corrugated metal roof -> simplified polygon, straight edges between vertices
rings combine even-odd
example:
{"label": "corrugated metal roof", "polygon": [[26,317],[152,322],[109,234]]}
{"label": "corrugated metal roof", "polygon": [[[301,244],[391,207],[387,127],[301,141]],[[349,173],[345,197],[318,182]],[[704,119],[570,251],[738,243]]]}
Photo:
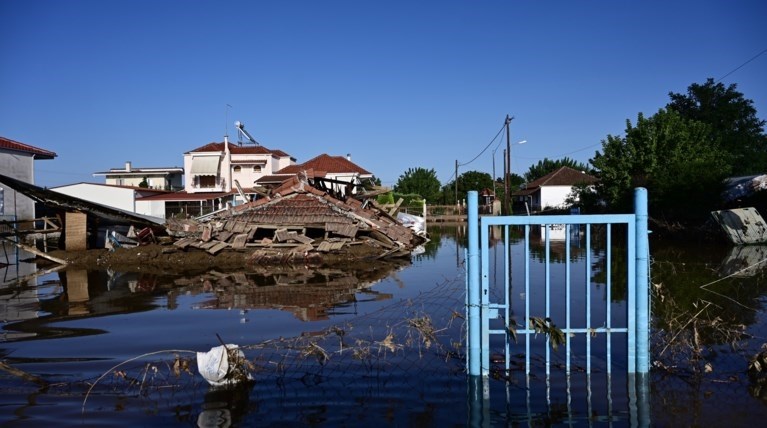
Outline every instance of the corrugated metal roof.
{"label": "corrugated metal roof", "polygon": [[14,151],[35,155],[35,159],[52,159],[58,155],[54,152],[29,145],[13,140],[4,137],[0,137],[0,149],[4,149]]}

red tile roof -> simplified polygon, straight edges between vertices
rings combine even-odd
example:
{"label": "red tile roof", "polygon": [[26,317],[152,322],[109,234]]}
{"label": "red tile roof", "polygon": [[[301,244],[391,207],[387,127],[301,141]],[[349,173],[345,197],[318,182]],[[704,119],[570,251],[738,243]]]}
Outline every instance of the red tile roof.
{"label": "red tile roof", "polygon": [[[229,151],[233,154],[262,154],[280,157],[290,156],[282,150],[271,150],[259,145],[258,146],[252,145],[241,146],[235,144],[229,143]],[[213,142],[192,150],[188,153],[205,152],[224,152],[225,149],[224,142],[217,143]]]}
{"label": "red tile roof", "polygon": [[141,198],[142,201],[150,201],[154,200],[159,201],[204,201],[211,200],[232,195],[237,193],[236,191],[228,192],[215,192],[193,193],[188,193],[185,191],[179,191],[177,192],[149,196]]}
{"label": "red tile roof", "polygon": [[312,169],[316,171],[322,171],[333,174],[338,173],[356,173],[366,175],[371,175],[371,173],[352,162],[343,156],[331,156],[327,154],[322,154],[314,158],[301,164],[293,165],[288,166],[276,172],[276,174],[295,174],[301,171]]}
{"label": "red tile roof", "polygon": [[334,203],[314,193],[293,193],[284,197],[273,200],[264,200],[265,202],[255,205],[245,213],[237,217],[242,220],[257,224],[294,225],[323,225],[330,223],[355,224],[355,218],[350,214],[338,209]]}
{"label": "red tile roof", "polygon": [[34,155],[36,159],[52,159],[58,155],[51,151],[46,150],[12,140],[0,136],[0,149],[3,149],[25,153]]}
{"label": "red tile roof", "polygon": [[565,166],[564,166],[552,172],[525,185],[526,188],[513,194],[529,194],[534,192],[543,186],[573,186],[579,184],[593,184],[597,182],[597,178],[584,172]]}

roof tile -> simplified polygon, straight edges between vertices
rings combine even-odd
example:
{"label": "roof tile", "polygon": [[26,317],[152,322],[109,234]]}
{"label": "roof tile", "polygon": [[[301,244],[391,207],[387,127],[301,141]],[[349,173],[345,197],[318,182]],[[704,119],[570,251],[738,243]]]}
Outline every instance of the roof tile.
{"label": "roof tile", "polygon": [[34,155],[38,159],[52,159],[58,155],[54,152],[50,151],[29,145],[13,140],[6,138],[0,136],[0,149],[4,149],[26,153]]}

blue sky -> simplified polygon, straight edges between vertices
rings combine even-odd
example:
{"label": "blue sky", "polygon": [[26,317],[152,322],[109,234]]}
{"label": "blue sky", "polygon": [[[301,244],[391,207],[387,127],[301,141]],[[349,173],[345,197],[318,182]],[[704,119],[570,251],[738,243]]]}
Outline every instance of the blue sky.
{"label": "blue sky", "polygon": [[504,140],[497,140],[482,153],[511,114],[511,141],[527,140],[526,144],[512,146],[512,170],[521,174],[540,159],[568,157],[587,163],[608,134],[623,134],[627,118],[634,122],[638,113],[653,114],[668,102],[668,92],[685,92],[688,86],[711,77],[736,86],[754,103],[760,118],[767,118],[767,52],[735,71],[731,72],[767,48],[767,1],[750,1],[292,1],[0,0],[0,135],[58,153],[56,160],[36,162],[36,184],[47,186],[104,180],[91,173],[123,166],[129,160],[136,167],[183,166],[183,153],[224,137],[237,141],[233,122],[239,119],[264,147],[283,150],[303,162],[319,154],[346,155],[390,186],[410,167],[434,169],[443,185],[453,178],[456,160],[460,163],[459,174],[471,170],[502,174]]}

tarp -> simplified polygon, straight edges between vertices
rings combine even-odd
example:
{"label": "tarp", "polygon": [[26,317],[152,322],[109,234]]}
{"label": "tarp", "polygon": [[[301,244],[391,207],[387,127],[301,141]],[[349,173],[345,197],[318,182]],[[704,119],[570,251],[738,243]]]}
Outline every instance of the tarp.
{"label": "tarp", "polygon": [[217,176],[218,174],[220,156],[193,156],[192,161],[191,174],[198,176],[204,176],[208,175]]}

